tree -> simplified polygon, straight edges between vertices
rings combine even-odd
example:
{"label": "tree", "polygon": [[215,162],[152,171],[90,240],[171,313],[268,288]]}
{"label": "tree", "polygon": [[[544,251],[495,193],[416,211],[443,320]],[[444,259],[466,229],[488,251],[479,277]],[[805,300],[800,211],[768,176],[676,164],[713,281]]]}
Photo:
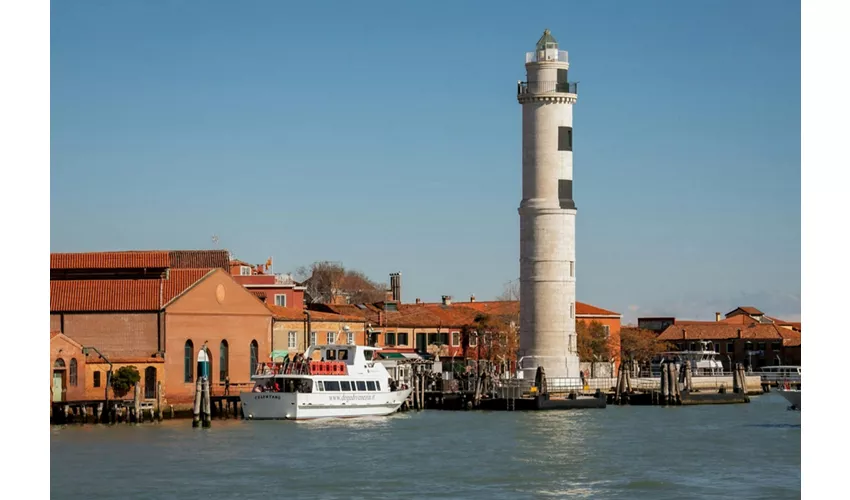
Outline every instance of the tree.
{"label": "tree", "polygon": [[594,320],[588,324],[583,321],[576,321],[577,344],[579,359],[584,362],[603,361],[611,361],[611,351],[610,340],[602,324]]}
{"label": "tree", "polygon": [[658,354],[667,351],[672,350],[672,346],[667,342],[658,340],[656,333],[650,330],[642,329],[635,327],[623,327],[620,332],[620,340],[621,344],[620,348],[622,360],[629,359],[641,362],[649,362]]}
{"label": "tree", "polygon": [[505,284],[502,293],[496,297],[496,300],[501,301],[518,301],[520,297],[520,284],[518,280],[514,280]]}
{"label": "tree", "polygon": [[385,296],[386,285],[373,282],[361,272],[356,270],[346,270],[341,263],[325,261],[319,261],[307,266],[302,266],[297,269],[294,274],[297,280],[303,282],[308,303],[332,304],[336,301],[342,299],[349,303],[371,303],[383,300]]}
{"label": "tree", "polygon": [[491,362],[515,361],[519,343],[519,333],[516,323],[507,316],[485,314],[476,315],[471,332],[477,339],[477,350],[476,355]]}
{"label": "tree", "polygon": [[140,373],[135,366],[125,366],[120,368],[113,374],[111,383],[114,394],[118,397],[126,395],[130,388],[134,387],[141,379]]}

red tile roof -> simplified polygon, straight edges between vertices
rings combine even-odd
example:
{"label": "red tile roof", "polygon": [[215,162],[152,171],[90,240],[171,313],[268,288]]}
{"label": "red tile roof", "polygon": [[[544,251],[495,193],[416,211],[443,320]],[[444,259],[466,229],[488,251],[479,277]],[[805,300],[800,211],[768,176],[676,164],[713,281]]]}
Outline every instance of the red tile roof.
{"label": "red tile roof", "polygon": [[108,311],[156,311],[160,309],[160,280],[68,280],[50,281],[51,312]]}
{"label": "red tile roof", "polygon": [[169,268],[179,269],[186,268],[221,268],[229,271],[229,254],[227,250],[188,250],[166,251],[157,250],[139,251],[86,252],[80,253],[51,253],[51,269],[114,269]]}
{"label": "red tile roof", "polygon": [[120,251],[116,252],[61,253],[51,253],[51,269],[102,269],[133,268],[166,268],[169,264],[169,256],[167,251]]}
{"label": "red tile roof", "polygon": [[214,270],[207,268],[204,269],[175,269],[169,270],[167,279],[107,280],[55,280],[50,282],[51,312],[72,312],[157,311]]}
{"label": "red tile roof", "polygon": [[680,340],[703,340],[746,339],[762,340],[781,339],[785,338],[782,332],[795,333],[772,324],[763,324],[755,323],[748,325],[739,325],[717,322],[686,322],[670,325],[658,336],[659,340],[675,341]]}
{"label": "red tile roof", "polygon": [[176,297],[181,294],[213,270],[205,267],[200,269],[171,269],[168,273],[168,279],[163,280],[162,305],[166,304]]}
{"label": "red tile roof", "polygon": [[[273,313],[274,319],[285,321],[305,321],[307,317],[303,309],[292,307],[285,307],[274,305],[265,305]],[[336,321],[345,322],[365,322],[364,318],[359,316],[353,316],[320,311],[309,311],[311,321],[325,321],[332,322]]]}
{"label": "red tile roof", "polygon": [[220,268],[229,272],[230,268],[229,251],[223,250],[189,250],[169,251],[169,268],[177,269]]}
{"label": "red tile roof", "polygon": [[727,316],[740,310],[745,313],[751,315],[763,315],[764,313],[752,306],[739,306],[725,315]]}
{"label": "red tile roof", "polygon": [[[514,315],[519,313],[519,301],[478,301],[474,302],[452,302],[452,306],[459,306],[474,309],[478,311],[494,314]],[[580,302],[576,302],[576,316],[621,316],[619,313],[601,308],[588,304]],[[440,303],[427,303],[419,305],[443,305]]]}

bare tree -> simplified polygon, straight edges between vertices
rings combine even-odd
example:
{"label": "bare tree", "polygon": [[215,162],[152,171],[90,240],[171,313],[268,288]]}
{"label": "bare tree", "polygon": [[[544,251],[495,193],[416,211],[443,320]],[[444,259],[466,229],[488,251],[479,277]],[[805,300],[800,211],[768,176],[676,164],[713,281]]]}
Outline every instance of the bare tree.
{"label": "bare tree", "polygon": [[501,294],[497,296],[496,300],[501,301],[518,301],[520,298],[519,294],[520,290],[520,285],[519,280],[514,280],[505,284],[503,290]]}
{"label": "bare tree", "polygon": [[346,270],[342,264],[337,262],[320,261],[307,266],[299,267],[294,274],[297,280],[303,284],[308,303],[315,303],[330,304],[341,298],[350,303],[366,303],[377,302],[384,299],[385,295],[386,285],[373,282],[361,272],[356,270]]}

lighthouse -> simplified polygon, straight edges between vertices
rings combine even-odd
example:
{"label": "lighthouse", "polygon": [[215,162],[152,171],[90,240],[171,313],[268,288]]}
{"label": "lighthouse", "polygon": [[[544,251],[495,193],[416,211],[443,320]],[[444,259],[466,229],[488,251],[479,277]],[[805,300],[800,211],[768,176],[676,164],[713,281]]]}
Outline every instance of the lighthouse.
{"label": "lighthouse", "polygon": [[557,42],[547,28],[537,43],[535,51],[526,54],[526,82],[518,82],[517,97],[522,109],[522,198],[519,208],[520,228],[520,356],[524,378],[533,377],[538,366],[542,366],[548,378],[567,377],[580,377],[575,324],[575,220],[577,211],[573,198],[573,107],[577,99],[577,84],[568,82],[568,52],[559,49]]}

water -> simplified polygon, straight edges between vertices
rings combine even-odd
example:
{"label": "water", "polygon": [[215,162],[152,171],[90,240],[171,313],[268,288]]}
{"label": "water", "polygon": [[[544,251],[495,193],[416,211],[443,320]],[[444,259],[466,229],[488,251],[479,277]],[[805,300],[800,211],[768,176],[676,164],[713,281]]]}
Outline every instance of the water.
{"label": "water", "polygon": [[800,498],[800,412],[786,411],[787,403],[776,393],[753,398],[750,404],[667,408],[610,406],[606,409],[551,412],[414,412],[383,418],[302,422],[214,421],[212,429],[192,429],[190,420],[165,421],[161,424],[51,427],[51,496],[66,499],[160,499],[256,498],[379,499],[418,498],[511,499],[567,497],[649,499],[717,498],[756,499]]}

